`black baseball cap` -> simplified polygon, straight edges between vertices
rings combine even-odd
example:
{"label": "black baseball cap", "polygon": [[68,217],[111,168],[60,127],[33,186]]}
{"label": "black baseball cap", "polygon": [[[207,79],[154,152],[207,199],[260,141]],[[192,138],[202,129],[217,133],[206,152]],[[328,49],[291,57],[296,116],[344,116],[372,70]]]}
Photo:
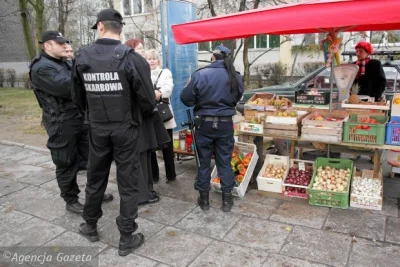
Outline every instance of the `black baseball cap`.
{"label": "black baseball cap", "polygon": [[45,43],[44,42],[52,40],[59,43],[64,43],[68,42],[68,40],[64,38],[62,34],[60,32],[56,31],[45,31],[42,36],[42,40],[38,42],[41,44]]}
{"label": "black baseball cap", "polygon": [[97,14],[97,19],[96,24],[90,29],[97,29],[97,24],[102,21],[114,21],[118,22],[122,24],[126,24],[121,20],[123,20],[122,15],[116,10],[111,8],[109,9],[105,9],[101,11]]}

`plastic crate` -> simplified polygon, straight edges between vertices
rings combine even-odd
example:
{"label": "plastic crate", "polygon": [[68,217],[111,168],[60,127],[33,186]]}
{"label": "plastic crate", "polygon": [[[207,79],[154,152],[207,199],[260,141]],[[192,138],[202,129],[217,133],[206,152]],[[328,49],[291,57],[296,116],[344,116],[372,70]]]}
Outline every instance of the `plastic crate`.
{"label": "plastic crate", "polygon": [[[385,142],[385,129],[388,118],[387,116],[369,115],[351,114],[349,120],[344,123],[343,132],[343,141],[350,143],[357,143],[374,144],[383,145]],[[379,124],[368,123],[364,123],[360,121],[365,118],[374,118]],[[368,127],[368,129],[363,129],[358,127]]]}
{"label": "plastic crate", "polygon": [[385,144],[392,145],[400,145],[400,117],[393,117],[392,115],[391,121],[387,123],[386,128],[386,135]]}
{"label": "plastic crate", "polygon": [[[278,193],[282,193],[282,182],[286,177],[288,173],[289,165],[289,157],[285,156],[271,155],[266,155],[266,157],[263,165],[257,177],[257,182],[258,190]],[[270,177],[265,177],[264,174],[266,169],[269,164],[274,165],[281,165],[286,167],[286,171],[284,175],[282,180],[278,178]]]}
{"label": "plastic crate", "polygon": [[351,175],[348,186],[346,192],[337,192],[320,190],[312,189],[312,185],[314,184],[318,169],[321,165],[323,168],[327,166],[338,169],[347,169],[354,170],[352,173],[356,171],[353,167],[353,160],[342,159],[317,158],[315,162],[315,166],[312,179],[309,188],[309,204],[319,206],[325,206],[329,207],[347,209],[349,206],[349,192],[351,181],[352,175]]}
{"label": "plastic crate", "polygon": [[308,94],[304,92],[296,91],[295,94],[295,103],[302,104],[308,104],[321,105],[325,105],[329,103],[330,99],[330,92],[319,92],[320,95],[308,95]]}
{"label": "plastic crate", "polygon": [[[239,151],[244,153],[245,154],[250,152],[254,153],[251,159],[249,164],[242,182],[238,187],[234,187],[232,194],[236,196],[243,197],[245,194],[253,173],[259,157],[256,150],[256,146],[253,144],[238,142],[234,144],[239,148]],[[220,183],[218,183],[212,182],[214,178],[218,176],[218,174],[216,166],[215,165],[211,174],[211,187],[214,191],[221,192],[220,187],[221,189],[221,187]]]}
{"label": "plastic crate", "polygon": [[[309,185],[305,186],[290,184],[286,182],[287,177],[286,177],[283,182],[282,187],[282,193],[284,196],[301,198],[306,199],[308,199],[308,189]],[[313,161],[309,161],[294,159],[290,159],[289,170],[290,172],[290,168],[294,167],[294,166],[299,168],[299,165],[304,164],[304,168],[308,170],[314,170],[314,166],[315,162]],[[305,193],[301,193],[295,192],[286,191],[286,189],[291,187],[305,189],[306,191]]]}

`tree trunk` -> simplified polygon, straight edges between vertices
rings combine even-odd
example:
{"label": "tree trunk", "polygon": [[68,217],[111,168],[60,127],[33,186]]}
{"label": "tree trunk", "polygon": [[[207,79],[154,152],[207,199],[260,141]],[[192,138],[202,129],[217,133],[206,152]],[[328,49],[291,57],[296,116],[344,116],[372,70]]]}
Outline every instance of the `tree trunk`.
{"label": "tree trunk", "polygon": [[243,54],[244,73],[244,86],[246,90],[250,84],[250,64],[248,58],[249,39],[250,38],[246,38],[244,41]]}
{"label": "tree trunk", "polygon": [[291,70],[290,79],[291,82],[294,73],[295,67],[295,63],[296,65],[298,55],[301,49],[304,45],[306,40],[306,36],[305,35],[299,48],[300,49],[297,49],[293,62]]}
{"label": "tree trunk", "polygon": [[[249,43],[250,39],[248,38],[246,38],[244,42],[243,53],[244,74],[244,85],[245,87],[250,85],[250,69],[251,65],[249,62],[248,55]],[[244,11],[246,1],[244,0],[242,0],[240,6],[240,10],[238,11]],[[259,5],[260,1],[261,0],[256,0],[254,3],[253,9],[257,9]]]}
{"label": "tree trunk", "polygon": [[28,18],[27,0],[19,0],[19,4],[21,20],[22,29],[23,31],[26,48],[30,59],[32,59],[36,54],[34,42],[32,37],[31,30]]}
{"label": "tree trunk", "polygon": [[[36,5],[34,6],[36,14],[35,20],[36,22],[36,39],[37,41],[41,40],[43,32],[44,13],[44,0],[36,0]],[[37,52],[39,53],[41,49],[38,45],[37,48]]]}
{"label": "tree trunk", "polygon": [[114,1],[112,0],[108,0],[109,6],[109,8],[114,8]]}
{"label": "tree trunk", "polygon": [[58,20],[59,24],[58,31],[62,33],[64,36],[65,32],[65,12],[63,0],[58,0]]}

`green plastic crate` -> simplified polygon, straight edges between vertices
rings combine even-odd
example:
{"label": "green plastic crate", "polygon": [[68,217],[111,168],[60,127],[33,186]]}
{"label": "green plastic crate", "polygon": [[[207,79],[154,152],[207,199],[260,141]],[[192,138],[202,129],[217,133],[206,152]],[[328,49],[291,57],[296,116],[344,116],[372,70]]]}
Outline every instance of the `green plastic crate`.
{"label": "green plastic crate", "polygon": [[[356,143],[374,144],[383,145],[385,142],[385,138],[386,124],[388,120],[388,116],[369,115],[369,117],[377,120],[380,124],[376,124],[357,122],[357,114],[351,114],[348,121],[343,124],[343,142]],[[355,128],[359,125],[362,126],[367,126],[371,128],[367,130],[365,129],[359,129]]]}
{"label": "green plastic crate", "polygon": [[[325,206],[329,207],[347,209],[349,206],[350,185],[351,183],[353,172],[353,161],[348,159],[319,158],[317,158],[315,162],[315,166],[311,182],[309,186],[309,204],[319,206]],[[338,169],[350,169],[352,172],[348,185],[347,191],[343,193],[320,190],[312,189],[312,185],[314,184],[315,178],[317,174],[317,171],[320,166],[325,167],[327,166]]]}

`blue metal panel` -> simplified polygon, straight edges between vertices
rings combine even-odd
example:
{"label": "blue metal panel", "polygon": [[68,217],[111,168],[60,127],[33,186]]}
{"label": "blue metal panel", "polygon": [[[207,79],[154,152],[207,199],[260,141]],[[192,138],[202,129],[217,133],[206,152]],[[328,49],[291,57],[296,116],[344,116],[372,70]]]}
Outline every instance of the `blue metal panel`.
{"label": "blue metal panel", "polygon": [[163,43],[162,47],[163,51],[163,67],[170,69],[173,75],[174,85],[173,93],[171,99],[175,119],[178,126],[173,130],[176,131],[183,129],[181,122],[187,121],[186,111],[187,107],[180,101],[180,95],[191,75],[197,68],[197,56],[198,48],[197,44],[179,45],[175,42],[173,34],[171,29],[171,25],[192,21],[196,19],[196,5],[185,1],[171,0],[161,1],[161,31]]}

